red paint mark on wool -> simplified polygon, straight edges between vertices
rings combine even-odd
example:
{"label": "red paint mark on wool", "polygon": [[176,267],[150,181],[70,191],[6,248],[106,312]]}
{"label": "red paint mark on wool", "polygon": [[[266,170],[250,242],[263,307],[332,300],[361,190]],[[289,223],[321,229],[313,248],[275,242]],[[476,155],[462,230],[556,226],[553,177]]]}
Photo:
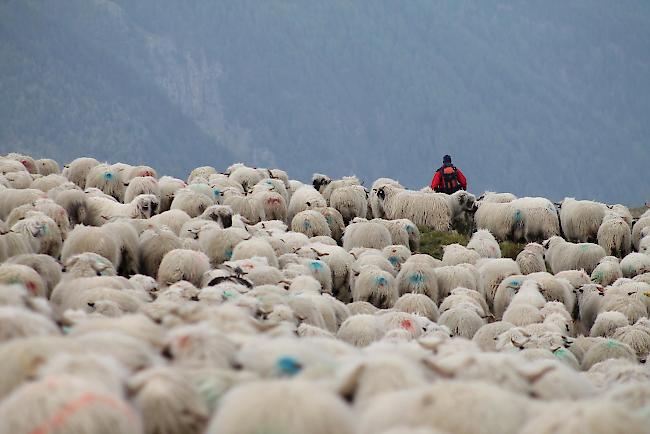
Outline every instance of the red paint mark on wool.
{"label": "red paint mark on wool", "polygon": [[47,434],[52,431],[64,426],[68,419],[82,408],[92,403],[96,403],[103,404],[109,407],[125,412],[131,421],[135,422],[135,416],[130,408],[109,396],[98,395],[91,393],[85,393],[76,399],[71,401],[65,405],[48,420],[29,432],[29,434]]}
{"label": "red paint mark on wool", "polygon": [[400,327],[404,329],[411,330],[413,329],[413,324],[411,320],[410,320],[407,319],[400,322]]}
{"label": "red paint mark on wool", "polygon": [[280,199],[278,198],[272,197],[267,199],[267,204],[280,204]]}
{"label": "red paint mark on wool", "polygon": [[36,295],[37,291],[37,285],[32,281],[27,281],[25,284],[26,287],[30,293],[30,294],[35,295]]}

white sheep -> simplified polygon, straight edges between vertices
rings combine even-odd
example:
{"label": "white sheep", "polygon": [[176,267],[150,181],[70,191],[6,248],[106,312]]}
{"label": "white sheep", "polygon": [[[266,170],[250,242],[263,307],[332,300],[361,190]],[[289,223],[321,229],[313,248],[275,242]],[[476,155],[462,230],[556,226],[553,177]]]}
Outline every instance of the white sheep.
{"label": "white sheep", "polygon": [[438,278],[436,271],[431,267],[426,264],[415,261],[407,261],[402,265],[397,277],[397,285],[399,294],[402,295],[407,293],[424,294],[436,303],[440,300],[440,296]]}
{"label": "white sheep", "polygon": [[521,215],[516,215],[510,203],[488,202],[481,201],[477,203],[478,207],[474,215],[474,220],[477,228],[487,230],[494,235],[496,239],[503,241],[508,240],[513,238],[516,220],[515,217],[522,218]]}
{"label": "white sheep", "polygon": [[612,255],[621,258],[627,255],[631,250],[631,232],[630,227],[623,218],[612,212],[608,212],[604,217],[597,233],[598,244],[606,251],[608,255]]}
{"label": "white sheep", "polygon": [[51,159],[37,159],[36,164],[37,168],[40,175],[46,176],[54,174],[60,174],[60,169],[59,165],[55,160]]}
{"label": "white sheep", "polygon": [[374,218],[385,218],[386,214],[383,208],[382,203],[377,194],[378,193],[378,189],[386,185],[391,185],[399,188],[403,188],[399,183],[399,182],[389,178],[380,178],[373,182],[369,195],[368,201]]}
{"label": "white sheep", "polygon": [[501,252],[499,244],[489,230],[483,229],[478,229],[472,236],[466,247],[477,252],[481,257],[488,258],[501,258]]}
{"label": "white sheep", "polygon": [[210,267],[210,263],[208,257],[203,253],[190,250],[180,249],[174,249],[169,252],[163,257],[158,270],[158,281],[161,285],[168,286],[183,279],[195,285],[200,285],[202,276]]}
{"label": "white sheep", "polygon": [[545,256],[545,260],[554,274],[567,270],[578,270],[582,269],[591,274],[599,262],[603,257],[607,256],[607,252],[599,245],[590,243],[584,243],[576,244],[568,242],[558,236],[554,236],[543,243],[546,249]]}
{"label": "white sheep", "polygon": [[88,174],[92,168],[100,164],[96,159],[88,157],[82,157],[74,160],[69,163],[63,173],[68,179],[82,189],[86,189],[86,179]]}
{"label": "white sheep", "polygon": [[650,256],[641,253],[633,252],[626,256],[621,260],[620,264],[624,277],[631,278],[636,276],[650,271]]}
{"label": "white sheep", "polygon": [[598,264],[591,274],[591,282],[604,286],[610,285],[623,276],[622,270],[618,258],[611,256],[606,256],[600,260]]}
{"label": "white sheep", "polygon": [[119,269],[121,256],[118,242],[114,236],[104,229],[100,227],[93,227],[81,225],[77,225],[69,234],[62,247],[61,254],[61,260],[65,263],[71,256],[86,252],[90,252],[95,253],[109,260],[113,265],[115,269]]}
{"label": "white sheep", "polygon": [[331,236],[332,234],[326,218],[317,210],[306,210],[298,213],[294,216],[291,222],[291,230],[295,232],[299,232],[304,234],[309,237],[320,236]]}
{"label": "white sheep", "polygon": [[137,196],[141,194],[151,194],[156,195],[160,204],[161,198],[161,191],[157,179],[151,176],[145,176],[141,177],[136,177],[131,179],[125,191],[124,198],[124,203],[130,202]]}
{"label": "white sheep", "polygon": [[357,217],[365,218],[368,206],[367,203],[367,193],[364,187],[360,185],[349,185],[335,189],[331,194],[329,201],[329,206],[338,210],[341,214],[346,225],[354,218]]}
{"label": "white sheep", "polygon": [[354,281],[354,285],[351,289],[352,301],[367,301],[377,307],[382,309],[391,308],[398,299],[399,295],[395,279],[390,273],[382,270],[374,266],[366,266],[361,271]]}
{"label": "white sheep", "polygon": [[577,200],[573,198],[565,198],[561,204],[560,211],[560,219],[564,236],[568,241],[577,243],[596,242],[598,230],[607,211],[607,206],[601,203],[587,200]]}
{"label": "white sheep", "polygon": [[288,221],[291,221],[296,214],[307,209],[328,207],[327,202],[323,196],[317,190],[310,186],[302,186],[293,193],[289,202],[287,217]]}
{"label": "white sheep", "polygon": [[525,239],[527,242],[536,241],[540,242],[549,238],[560,234],[560,224],[556,208],[548,199],[537,197],[524,197],[510,202],[513,212],[514,227],[513,236],[514,240]]}
{"label": "white sheep", "polygon": [[189,188],[182,188],[176,191],[170,205],[170,210],[182,210],[191,217],[198,217],[210,206],[214,204],[214,200],[204,194],[198,193]]}
{"label": "white sheep", "polygon": [[451,227],[453,212],[447,195],[440,193],[426,193],[407,190],[390,185],[385,185],[377,189],[377,196],[387,219],[400,219],[405,218],[410,220],[419,227],[425,227],[432,230],[441,231],[448,231]]}
{"label": "white sheep", "polygon": [[451,244],[443,246],[443,256],[442,261],[445,266],[451,266],[465,263],[474,265],[481,257],[479,253],[472,249],[469,249],[459,244]]}
{"label": "white sheep", "polygon": [[342,239],[344,248],[349,251],[353,248],[358,247],[362,247],[378,249],[382,249],[393,244],[389,231],[381,224],[371,221],[361,221],[359,222],[353,222],[346,227]]}

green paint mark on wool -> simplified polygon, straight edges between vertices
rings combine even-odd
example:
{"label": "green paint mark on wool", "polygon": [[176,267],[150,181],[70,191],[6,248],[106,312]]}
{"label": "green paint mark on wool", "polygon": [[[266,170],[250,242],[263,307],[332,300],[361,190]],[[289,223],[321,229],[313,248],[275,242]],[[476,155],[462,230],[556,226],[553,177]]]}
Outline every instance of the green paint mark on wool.
{"label": "green paint mark on wool", "polygon": [[328,215],[326,216],[326,220],[328,224],[328,225],[332,225],[333,223],[333,221],[332,216]]}
{"label": "green paint mark on wool", "polygon": [[567,354],[567,350],[564,348],[559,348],[554,351],[554,355],[559,358],[565,358]]}
{"label": "green paint mark on wool", "polygon": [[516,210],[514,214],[514,219],[516,223],[519,223],[523,221],[523,215],[521,211],[522,210]]}
{"label": "green paint mark on wool", "polygon": [[223,292],[223,296],[227,298],[233,297],[234,294],[229,290],[224,290]]}
{"label": "green paint mark on wool", "polygon": [[580,244],[579,246],[579,250],[580,252],[584,252],[588,251],[589,247],[589,245],[587,244]]}
{"label": "green paint mark on wool", "polygon": [[604,276],[604,275],[602,271],[598,271],[593,274],[591,278],[591,281],[597,283],[602,283]]}
{"label": "green paint mark on wool", "polygon": [[610,349],[615,348],[619,346],[619,344],[616,340],[608,339],[607,344],[606,344],[608,349],[609,347]]}

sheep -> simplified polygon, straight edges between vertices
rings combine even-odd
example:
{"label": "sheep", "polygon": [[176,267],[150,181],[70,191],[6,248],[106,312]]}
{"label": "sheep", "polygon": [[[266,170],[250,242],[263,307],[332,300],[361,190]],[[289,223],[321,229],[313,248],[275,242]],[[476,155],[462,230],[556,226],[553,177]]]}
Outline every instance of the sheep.
{"label": "sheep", "polygon": [[[482,382],[454,381],[439,381],[429,385],[382,395],[372,402],[368,409],[362,416],[358,430],[359,434],[369,434],[378,433],[389,428],[400,426],[417,427],[428,427],[446,432],[462,432],[516,434],[528,419],[529,403],[525,397]],[[474,411],[490,417],[476,418],[466,417]]]}
{"label": "sheep", "polygon": [[68,258],[64,261],[64,265],[62,279],[70,279],[83,277],[104,276],[116,276],[117,274],[113,264],[107,259],[100,255],[90,252],[84,252],[84,253],[73,255]]}
{"label": "sheep", "polygon": [[90,213],[94,218],[91,223],[95,226],[100,226],[114,218],[119,217],[147,219],[156,214],[158,210],[159,202],[158,198],[154,195],[148,194],[144,194],[138,196],[126,205],[99,197],[89,197],[87,200],[88,207],[92,209]]}
{"label": "sheep", "polygon": [[606,256],[600,260],[598,264],[591,274],[590,280],[594,283],[604,286],[610,285],[623,276],[622,270],[618,258],[611,256]]}
{"label": "sheep", "polygon": [[110,261],[113,265],[115,269],[119,269],[121,256],[120,253],[120,246],[115,238],[107,231],[104,228],[80,225],[77,225],[69,234],[62,247],[61,252],[61,259],[64,263],[69,258],[74,255],[86,252],[91,252],[102,256]]}
{"label": "sheep", "polygon": [[263,190],[259,191],[254,191],[252,197],[258,208],[262,208],[263,211],[259,214],[263,214],[265,220],[278,220],[285,221],[287,217],[287,194],[283,195],[277,191],[269,190]]}
{"label": "sheep", "polygon": [[636,354],[632,348],[628,345],[619,341],[612,339],[608,339],[596,342],[584,355],[581,366],[582,370],[588,370],[593,366],[598,363],[608,359],[622,359],[636,361]]}
{"label": "sheep", "polygon": [[17,222],[11,227],[11,231],[18,233],[22,233],[29,241],[35,253],[49,254],[57,259],[60,253],[63,241],[63,237],[59,228],[54,220],[40,212],[28,212],[25,218]]}
{"label": "sheep", "polygon": [[[332,180],[328,177],[324,175],[320,175],[324,177],[322,182],[323,182],[318,190],[323,196],[328,203],[330,204],[331,196],[337,189],[346,187],[351,186],[355,186],[360,185],[360,182],[356,176],[346,176],[340,179]],[[313,181],[312,183],[313,185],[318,181]],[[317,176],[318,174],[313,175]]]}
{"label": "sheep", "polygon": [[35,161],[39,175],[46,176],[56,174],[60,174],[60,168],[58,164],[55,160],[51,159],[40,159]]}
{"label": "sheep", "polygon": [[481,257],[479,253],[471,249],[469,249],[459,244],[450,244],[443,247],[443,256],[442,261],[444,265],[451,266],[466,263],[474,265]]}
{"label": "sheep", "polygon": [[[253,382],[241,385],[228,392],[221,402],[217,411],[206,430],[206,434],[228,433],[233,434],[252,434],[264,430],[270,432],[286,432],[322,434],[355,434],[353,413],[340,398],[316,384],[301,380],[288,381],[271,380],[263,382]],[[253,407],[263,407],[273,402],[274,412],[257,412],[252,417],[246,409]],[[304,396],[312,396],[311,400],[305,400]],[[294,409],[301,409],[298,414]]]}
{"label": "sheep", "polygon": [[44,316],[26,309],[12,306],[4,306],[0,308],[0,344],[13,339],[35,336],[58,336],[60,332],[56,324]]}
{"label": "sheep", "polygon": [[634,224],[632,228],[632,244],[635,250],[639,250],[640,241],[643,237],[643,232],[645,228],[650,227],[650,215],[646,215],[648,216],[643,216],[637,220]]}
{"label": "sheep", "polygon": [[264,178],[264,175],[256,169],[244,166],[240,166],[229,173],[229,179],[241,185],[244,191],[252,190],[253,187]]}
{"label": "sheep", "polygon": [[476,200],[485,203],[508,203],[518,198],[514,194],[508,193],[499,193],[486,191]]}
{"label": "sheep", "polygon": [[341,215],[339,211],[334,208],[330,207],[319,207],[312,210],[319,212],[325,219],[330,229],[331,237],[338,243],[340,243],[345,229],[345,224]]}
{"label": "sheep", "polygon": [[638,358],[642,363],[646,361],[647,357],[650,352],[650,330],[644,328],[636,325],[621,326],[612,332],[611,338],[629,345],[635,352]]}
{"label": "sheep", "polygon": [[391,308],[398,299],[399,295],[394,276],[389,273],[373,266],[367,266],[362,269],[359,275],[354,281],[354,285],[351,289],[352,301],[367,301],[379,308]]}
{"label": "sheep", "polygon": [[36,165],[35,160],[30,156],[17,153],[11,153],[6,156],[7,159],[11,159],[16,161],[20,163],[23,167],[23,171],[26,170],[30,174],[38,174],[38,169]]}
{"label": "sheep", "polygon": [[[642,239],[639,242],[638,252],[643,254],[650,255],[650,230],[648,230],[649,235],[644,235]],[[643,231],[646,232],[646,230]]]}
{"label": "sheep", "polygon": [[343,244],[343,248],[349,251],[353,248],[362,247],[378,249],[382,249],[393,244],[389,231],[381,224],[371,221],[362,221],[352,223],[346,227],[342,238]]}
{"label": "sheep", "polygon": [[566,198],[561,202],[560,213],[560,219],[563,232],[567,241],[578,243],[584,243],[588,242],[595,243],[597,240],[597,234],[607,210],[607,207],[601,203],[585,200],[577,200],[573,198]]}
{"label": "sheep", "polygon": [[591,326],[590,335],[592,337],[611,337],[616,330],[621,327],[629,326],[628,320],[624,314],[614,311],[605,311],[598,314],[592,327]]}
{"label": "sheep", "polygon": [[30,296],[41,297],[45,297],[48,293],[46,284],[39,274],[33,269],[25,265],[17,264],[11,264],[8,263],[0,265],[0,284],[18,284],[24,287],[28,292]]}
{"label": "sheep", "polygon": [[434,269],[422,263],[405,261],[396,277],[399,296],[407,293],[424,294],[436,303],[441,299],[439,289],[438,276]]}
{"label": "sheep", "polygon": [[610,211],[611,212],[620,217],[627,223],[630,228],[632,228],[634,219],[630,211],[626,206],[619,204],[615,204],[613,205],[609,205],[607,206]]}
{"label": "sheep", "polygon": [[379,188],[385,185],[391,185],[403,189],[403,186],[400,185],[398,181],[393,180],[389,178],[380,178],[373,182],[369,195],[368,201],[374,218],[385,218],[386,216],[385,212],[379,198],[377,194]]}
{"label": "sheep", "polygon": [[506,258],[499,259],[488,259],[482,260],[479,264],[478,269],[480,276],[480,283],[479,288],[485,296],[489,306],[493,305],[497,289],[502,280],[509,276],[522,274],[518,265],[514,260]]}
{"label": "sheep", "polygon": [[400,244],[385,247],[382,251],[382,253],[395,269],[396,273],[401,269],[401,265],[411,256],[411,252],[408,247]]}
{"label": "sheep", "polygon": [[0,190],[0,220],[6,220],[12,211],[22,205],[33,203],[38,199],[48,198],[46,194],[39,190],[33,189],[19,189],[7,188],[9,189]]}
{"label": "sheep", "polygon": [[47,286],[47,294],[50,294],[53,289],[61,279],[61,267],[57,261],[51,256],[44,254],[21,254],[8,259],[5,263],[8,264],[14,264],[25,265],[31,268],[39,274]]}
{"label": "sheep", "polygon": [[[460,287],[477,290],[478,288],[478,284],[476,278],[471,270],[461,265],[455,266],[445,266],[435,269],[435,275],[437,276],[438,290],[438,299],[434,300],[436,302],[443,299],[449,295],[453,289]],[[410,262],[408,260],[405,266]]]}
{"label": "sheep", "polygon": [[489,231],[497,240],[502,241],[513,239],[514,235],[515,224],[520,222],[523,217],[521,213],[517,214],[510,203],[478,202],[478,207],[474,215],[475,226],[479,229],[484,229]]}
{"label": "sheep", "polygon": [[460,190],[450,195],[446,195],[446,198],[449,204],[451,210],[452,222],[451,226],[460,230],[465,230],[470,224],[470,215],[475,212],[476,200],[475,196],[463,190]]}
{"label": "sheep", "polygon": [[88,206],[87,198],[83,191],[79,190],[66,190],[57,194],[54,200],[56,204],[62,207],[66,212],[71,225],[74,226],[80,224],[90,225],[92,222],[96,221],[96,216],[92,214],[94,210]]}
{"label": "sheep", "polygon": [[201,252],[183,249],[174,249],[169,252],[163,257],[158,270],[158,281],[161,285],[168,286],[178,281],[185,280],[195,285],[200,285],[202,276],[210,267],[209,258]]}
{"label": "sheep", "polygon": [[442,313],[439,318],[438,324],[448,327],[455,336],[460,336],[471,340],[475,334],[486,322],[473,310],[460,307],[452,308]]}
{"label": "sheep", "polygon": [[131,179],[128,184],[125,191],[124,198],[124,203],[130,202],[137,196],[141,194],[152,194],[157,197],[159,203],[161,199],[161,191],[157,180],[151,176],[139,176]]}
{"label": "sheep", "polygon": [[405,218],[410,220],[419,227],[425,227],[428,229],[439,231],[446,231],[450,230],[453,216],[453,211],[450,205],[451,200],[447,198],[448,195],[437,193],[425,193],[406,190],[390,185],[385,185],[377,189],[377,196],[381,205],[383,208],[388,219],[400,219]]}
{"label": "sheep", "polygon": [[32,175],[25,171],[20,171],[16,172],[12,172],[4,174],[4,178],[9,185],[9,188],[19,189],[34,188],[29,186],[33,183],[34,179]]}
{"label": "sheep", "polygon": [[554,236],[544,242],[545,248],[545,260],[554,274],[567,270],[578,270],[582,269],[587,273],[591,274],[599,262],[603,257],[607,256],[607,252],[599,245],[590,243],[586,243],[574,244],[566,241],[558,236]]}
{"label": "sheep", "polygon": [[346,225],[354,218],[357,217],[366,218],[367,207],[367,193],[364,187],[357,185],[350,185],[338,188],[333,191],[329,199],[329,206],[339,211]]}
{"label": "sheep", "polygon": [[621,269],[624,277],[631,278],[636,276],[650,271],[650,256],[640,253],[632,252],[623,258],[620,263]]}
{"label": "sheep", "polygon": [[401,295],[394,305],[393,308],[398,311],[405,312],[425,317],[434,322],[438,320],[439,316],[438,308],[431,298],[424,294],[412,293],[406,293]]}
{"label": "sheep", "polygon": [[278,268],[278,261],[274,251],[269,243],[264,238],[252,238],[250,239],[241,241],[234,247],[232,255],[232,260],[236,261],[237,260],[253,258],[257,256],[266,258],[268,265]]}
{"label": "sheep", "polygon": [[291,231],[303,233],[309,237],[320,236],[331,236],[332,234],[326,218],[321,213],[316,210],[306,210],[298,213],[294,216],[291,222]]}
{"label": "sheep", "polygon": [[209,197],[203,194],[195,192],[191,188],[188,187],[182,188],[175,191],[173,199],[170,205],[170,210],[182,210],[191,217],[198,217],[210,206],[214,204],[214,201]]}
{"label": "sheep", "polygon": [[126,188],[120,176],[119,167],[115,165],[111,166],[107,164],[100,164],[90,169],[86,177],[85,188],[97,188],[105,194],[114,198],[119,202],[123,201]]}
{"label": "sheep", "polygon": [[308,209],[317,208],[324,208],[328,206],[324,196],[311,186],[303,186],[296,190],[291,196],[288,207],[287,220],[292,221],[294,216],[300,212]]}
{"label": "sheep", "polygon": [[610,212],[605,215],[599,228],[597,234],[598,244],[610,255],[616,256],[621,258],[627,255],[631,250],[631,232],[630,227],[625,220],[616,214]]}
{"label": "sheep", "polygon": [[174,198],[177,191],[183,189],[187,187],[187,184],[183,181],[179,179],[167,176],[163,176],[158,180],[158,184],[160,191],[160,209],[161,213],[169,210],[172,202]]}
{"label": "sheep", "polygon": [[82,157],[74,160],[64,167],[63,175],[67,177],[70,181],[76,184],[79,188],[84,189],[86,188],[86,179],[88,174],[92,168],[100,164],[96,159],[87,157]]}
{"label": "sheep", "polygon": [[208,411],[197,390],[193,387],[187,374],[181,369],[159,367],[140,372],[128,380],[128,387],[133,399],[133,403],[143,417],[144,432],[149,434],[165,432],[184,434],[202,432],[208,420]]}
{"label": "sheep", "polygon": [[[265,210],[265,201],[261,194],[257,196],[263,199],[258,201],[254,195],[242,195],[238,193],[229,193],[224,197],[223,204],[231,207],[234,214],[240,214],[245,221],[250,224],[255,224],[266,219]],[[274,216],[282,216],[283,212],[277,212],[277,205],[281,208],[284,207],[280,201],[280,204],[271,204],[271,208],[274,212]],[[280,196],[274,193],[276,195],[274,200],[276,199],[280,200]]]}
{"label": "sheep", "polygon": [[37,189],[47,193],[52,189],[64,184],[68,182],[67,178],[61,175],[55,174],[49,175],[34,179],[29,187],[33,189]]}
{"label": "sheep", "polygon": [[489,230],[483,229],[478,229],[472,236],[466,247],[477,252],[481,257],[488,258],[501,258],[501,252],[499,244]]}
{"label": "sheep", "polygon": [[319,244],[308,247],[315,252],[317,257],[328,265],[332,273],[332,291],[334,296],[345,302],[349,302],[349,288],[347,285],[349,274],[355,260],[354,257],[341,247],[337,246],[329,246]]}
{"label": "sheep", "polygon": [[96,383],[65,375],[56,375],[46,377],[38,381],[24,384],[0,404],[0,433],[76,433],[91,432],[101,434],[118,432],[128,434],[143,434],[142,424],[136,412],[119,394],[109,391]]}
{"label": "sheep", "polygon": [[514,211],[514,221],[513,240],[519,240],[523,239],[528,242],[535,241],[542,241],[554,236],[560,235],[560,225],[556,208],[548,199],[535,197],[526,197],[517,199],[511,202],[510,205]]}
{"label": "sheep", "polygon": [[473,335],[472,339],[480,348],[483,352],[496,352],[496,346],[495,342],[498,336],[510,329],[516,327],[512,324],[504,321],[498,321],[486,324],[485,324],[478,329]]}

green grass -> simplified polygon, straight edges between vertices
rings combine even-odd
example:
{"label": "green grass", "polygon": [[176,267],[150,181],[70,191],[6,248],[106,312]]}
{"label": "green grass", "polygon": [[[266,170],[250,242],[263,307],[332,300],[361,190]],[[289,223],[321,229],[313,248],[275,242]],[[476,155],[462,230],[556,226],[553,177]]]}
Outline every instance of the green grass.
{"label": "green grass", "polygon": [[[420,253],[428,254],[438,259],[442,259],[443,251],[443,247],[447,245],[456,243],[465,246],[469,241],[470,237],[465,234],[460,234],[456,231],[446,232],[430,231],[421,228],[420,249]],[[525,244],[507,241],[500,243],[502,257],[515,259],[518,254],[525,246]]]}

